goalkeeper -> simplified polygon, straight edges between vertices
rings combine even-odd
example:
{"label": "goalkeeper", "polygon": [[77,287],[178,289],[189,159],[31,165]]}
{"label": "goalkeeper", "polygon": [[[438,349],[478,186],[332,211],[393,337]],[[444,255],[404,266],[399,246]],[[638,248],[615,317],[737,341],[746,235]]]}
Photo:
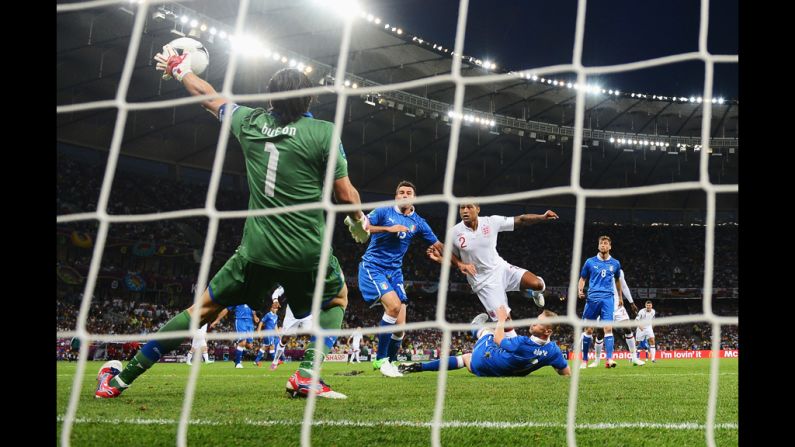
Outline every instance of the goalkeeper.
{"label": "goalkeeper", "polygon": [[[339,151],[334,171],[333,193],[338,203],[360,204],[359,194],[349,180],[345,155],[341,142],[331,142],[334,123],[314,119],[308,110],[313,97],[303,96],[270,101],[270,109],[244,107],[221,98],[204,99],[200,104],[221,121],[231,119],[231,133],[239,140],[245,159],[250,192],[249,209],[268,209],[302,204],[321,203],[323,184],[331,146]],[[290,297],[289,304],[298,319],[310,315],[325,225],[323,209],[313,209],[272,215],[247,217],[241,243],[235,253],[211,280],[197,307],[192,306],[167,322],[158,332],[183,331],[189,328],[191,316],[198,310],[201,325],[212,322],[225,307],[244,303],[253,308],[263,308],[262,298],[279,283]],[[179,338],[148,341],[120,373],[114,367],[100,370],[95,397],[100,398],[115,398],[164,355],[179,346],[183,340]],[[341,329],[348,293],[338,259],[331,253],[325,275],[319,324],[323,329]],[[324,359],[337,337],[326,337],[322,344],[312,340],[297,371],[289,379],[285,388],[294,398],[312,392],[323,398],[346,398],[343,394],[334,391],[321,380],[315,388],[310,388],[313,359],[318,355]],[[193,96],[218,94],[211,85],[191,72],[190,53],[179,54],[167,44],[162,53],[155,56],[157,70],[164,72],[163,79],[176,78]],[[312,83],[300,70],[283,68],[272,76],[267,87],[271,93],[310,88]],[[346,222],[355,240],[362,244],[369,236],[367,216],[359,210],[349,212]]]}

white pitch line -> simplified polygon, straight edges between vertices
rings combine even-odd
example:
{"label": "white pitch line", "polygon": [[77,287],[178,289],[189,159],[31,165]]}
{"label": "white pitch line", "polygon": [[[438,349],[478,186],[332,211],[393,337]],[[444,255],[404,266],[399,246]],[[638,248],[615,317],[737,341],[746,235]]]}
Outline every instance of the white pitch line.
{"label": "white pitch line", "polygon": [[[675,430],[704,430],[706,425],[694,422],[675,423],[623,422],[619,423],[607,423],[577,424],[576,429],[605,430],[635,428],[645,428]],[[525,428],[565,428],[566,424],[551,422],[506,422],[484,421],[447,421],[442,423],[442,428],[489,428],[502,429]],[[314,420],[312,426],[330,426],[372,428],[385,426],[394,427],[431,428],[431,422],[397,421],[383,421],[379,422],[342,420]],[[201,419],[191,419],[189,425],[204,426],[233,426],[242,424],[256,426],[300,426],[303,420],[259,420],[245,419],[241,421],[220,421]],[[178,421],[171,419],[143,419],[139,418],[129,419],[76,418],[74,424],[115,424],[152,425],[175,425]],[[738,423],[722,423],[714,425],[716,429],[725,429],[734,430],[738,429]],[[63,415],[58,415],[57,422],[63,422]]]}

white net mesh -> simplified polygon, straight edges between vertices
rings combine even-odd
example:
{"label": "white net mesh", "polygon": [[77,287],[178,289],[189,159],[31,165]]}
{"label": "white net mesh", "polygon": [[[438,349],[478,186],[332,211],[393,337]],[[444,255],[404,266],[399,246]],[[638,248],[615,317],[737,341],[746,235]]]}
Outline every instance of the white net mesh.
{"label": "white net mesh", "polygon": [[[711,183],[708,170],[713,89],[713,72],[715,63],[738,63],[738,55],[711,55],[707,48],[709,17],[709,0],[702,0],[698,51],[610,66],[583,66],[582,58],[587,0],[578,0],[575,42],[571,64],[531,68],[536,75],[569,71],[576,72],[578,85],[586,85],[586,76],[641,69],[692,60],[704,61],[705,69],[699,180],[642,187],[609,189],[585,189],[580,185],[585,99],[585,89],[577,90],[570,185],[508,194],[478,197],[479,204],[485,204],[569,194],[576,196],[576,214],[567,315],[555,318],[554,322],[573,325],[575,337],[585,326],[576,315],[576,287],[582,251],[586,203],[587,198],[636,195],[688,190],[703,190],[707,196],[703,307],[702,314],[659,318],[655,325],[666,325],[706,321],[712,325],[711,372],[705,426],[706,443],[714,447],[715,420],[718,389],[721,325],[738,325],[737,317],[721,317],[713,312],[711,303],[715,245],[716,193],[737,193],[739,185],[719,185]],[[75,330],[56,334],[59,338],[77,336],[84,347],[93,341],[126,341],[130,336],[87,333],[86,324],[110,224],[202,216],[210,218],[194,300],[197,305],[206,286],[219,220],[321,208],[328,213],[312,310],[313,315],[319,315],[324,271],[329,261],[331,241],[337,214],[359,208],[353,205],[336,205],[331,202],[333,172],[338,152],[331,147],[322,202],[276,209],[240,211],[219,211],[215,206],[229,136],[230,120],[225,120],[221,126],[205,207],[153,214],[108,215],[108,203],[129,112],[197,103],[206,98],[196,97],[164,101],[130,102],[126,99],[148,12],[148,2],[121,0],[99,0],[57,5],[58,14],[117,4],[137,5],[134,24],[115,99],[56,106],[59,114],[107,108],[117,108],[117,116],[96,211],[57,216],[57,222],[99,221],[99,226]],[[452,126],[442,194],[420,197],[417,204],[444,201],[449,205],[446,228],[452,227],[456,220],[458,204],[472,202],[471,197],[457,197],[452,193],[463,113],[464,93],[467,86],[515,79],[516,73],[462,77],[461,58],[453,56],[451,73],[405,82],[383,85],[365,82],[358,90],[346,87],[342,81],[353,76],[346,73],[354,16],[348,16],[344,22],[334,85],[274,94],[239,95],[232,92],[232,82],[238,66],[238,54],[232,51],[220,95],[232,101],[259,101],[334,92],[337,96],[333,142],[340,138],[348,96],[391,91],[448,82],[455,83]],[[444,316],[450,275],[449,268],[442,268],[437,297],[436,320],[399,325],[388,330],[439,329],[443,332],[440,369],[432,427],[431,445],[439,447],[447,380],[447,364],[452,332],[472,328],[467,324],[450,324]],[[69,446],[89,351],[81,348],[66,414],[62,420],[61,444]],[[187,431],[199,370],[196,361],[190,372],[179,422],[177,446],[187,445]],[[579,360],[574,361],[570,386],[566,429],[568,444],[574,447],[579,379]],[[454,54],[463,54],[469,1],[460,0]],[[316,398],[311,393],[306,404],[300,444],[310,446]],[[135,336],[141,340],[154,340],[193,335],[198,330],[198,318],[193,318],[189,331]],[[242,35],[250,0],[241,0],[234,27],[234,35]],[[328,335],[349,336],[353,330],[323,331],[314,318],[311,334],[320,337]],[[247,335],[243,333],[207,334],[209,340],[231,340]],[[446,262],[451,256],[451,232],[447,232],[444,254]],[[536,318],[513,321],[515,328],[536,323]],[[393,204],[385,201],[363,204],[364,209]],[[636,323],[629,321],[611,324],[616,328],[631,327]],[[386,329],[368,328],[363,333],[378,334]],[[314,381],[319,377],[320,362],[315,361]],[[575,342],[575,359],[581,354],[581,344]],[[263,331],[263,336],[276,335],[276,331]],[[606,324],[589,322],[589,326],[602,327]]]}

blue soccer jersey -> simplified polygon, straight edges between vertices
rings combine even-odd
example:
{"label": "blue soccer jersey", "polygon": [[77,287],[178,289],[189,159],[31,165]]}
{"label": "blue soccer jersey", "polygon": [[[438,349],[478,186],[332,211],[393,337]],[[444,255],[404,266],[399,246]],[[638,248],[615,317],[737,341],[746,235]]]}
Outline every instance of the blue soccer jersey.
{"label": "blue soccer jersey", "polygon": [[588,299],[614,299],[614,293],[615,283],[621,269],[620,261],[610,256],[605,260],[601,259],[598,255],[591,258],[587,259],[581,271],[581,277],[585,279],[589,279],[589,286],[587,294]]}
{"label": "blue soccer jersey", "polygon": [[562,369],[567,367],[568,363],[556,343],[551,341],[546,342],[535,337],[520,336],[512,338],[504,338],[498,346],[493,339],[493,333],[479,339],[472,354],[470,365],[473,373],[479,376],[501,377],[506,376],[525,376],[545,366],[551,366],[556,369]]}
{"label": "blue soccer jersey", "polygon": [[408,228],[408,232],[391,233],[387,232],[372,234],[370,242],[362,260],[366,262],[387,270],[401,269],[403,258],[413,238],[418,235],[431,245],[439,240],[424,219],[414,212],[407,216],[400,212],[397,206],[387,207],[377,208],[371,211],[368,216],[371,225],[382,226],[402,225]]}
{"label": "blue soccer jersey", "polygon": [[[235,332],[249,332],[254,331],[253,317],[251,308],[245,304],[233,306],[226,308],[230,311],[234,311],[235,315]],[[248,337],[244,339],[249,343],[253,341],[253,337]]]}
{"label": "blue soccer jersey", "polygon": [[263,328],[266,330],[272,330],[276,328],[277,323],[278,319],[278,315],[272,312],[268,312],[263,318]]}

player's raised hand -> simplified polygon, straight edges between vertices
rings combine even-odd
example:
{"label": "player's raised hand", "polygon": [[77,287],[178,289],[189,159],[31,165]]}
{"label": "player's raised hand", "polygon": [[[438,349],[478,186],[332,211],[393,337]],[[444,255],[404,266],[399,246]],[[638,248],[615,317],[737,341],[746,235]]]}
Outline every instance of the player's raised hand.
{"label": "player's raised hand", "polygon": [[171,46],[167,44],[163,46],[163,52],[156,55],[154,59],[158,62],[156,66],[156,70],[165,71],[162,77],[165,81],[173,77],[180,81],[187,73],[192,73],[190,53],[184,49],[181,55]]}
{"label": "player's raised hand", "polygon": [[496,315],[499,322],[504,322],[507,320],[508,316],[507,310],[505,306],[504,305],[500,305],[496,311]]}
{"label": "player's raised hand", "polygon": [[354,240],[359,243],[363,243],[366,242],[370,235],[369,228],[369,220],[366,215],[362,214],[362,218],[357,220],[351,219],[350,216],[346,216],[344,222],[348,228]]}
{"label": "player's raised hand", "polygon": [[544,218],[548,220],[553,219],[558,219],[559,217],[555,212],[551,210],[547,210],[544,214]]}
{"label": "player's raised hand", "polygon": [[168,69],[168,60],[174,56],[178,56],[177,51],[170,45],[167,44],[163,46],[162,52],[155,55],[153,59],[157,62],[156,67],[156,71],[163,71],[162,80],[168,80],[172,79],[172,75]]}

